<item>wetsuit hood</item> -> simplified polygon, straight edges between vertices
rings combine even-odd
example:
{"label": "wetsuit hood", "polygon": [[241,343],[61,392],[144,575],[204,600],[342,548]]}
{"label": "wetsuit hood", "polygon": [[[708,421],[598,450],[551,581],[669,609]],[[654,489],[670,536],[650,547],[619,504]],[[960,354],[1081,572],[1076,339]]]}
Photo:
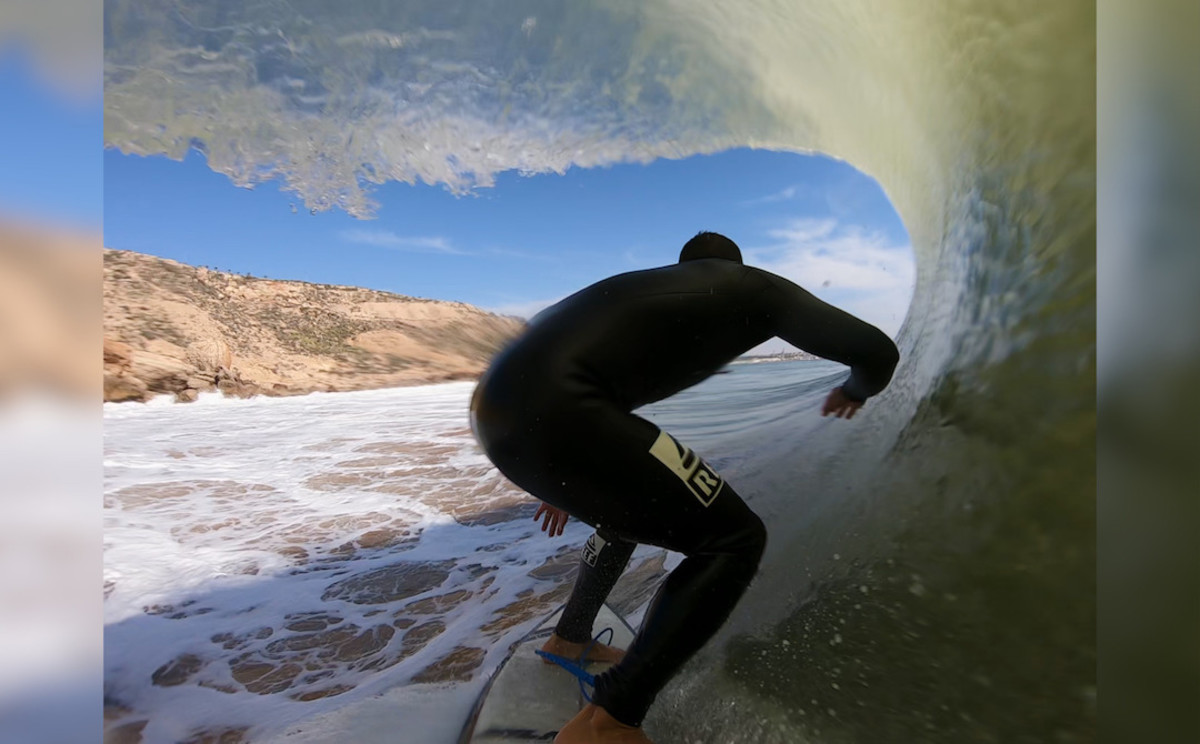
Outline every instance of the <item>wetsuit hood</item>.
{"label": "wetsuit hood", "polygon": [[682,248],[679,259],[680,264],[686,261],[713,258],[718,258],[733,261],[739,264],[743,263],[740,250],[735,242],[723,235],[712,232],[701,232],[687,242]]}

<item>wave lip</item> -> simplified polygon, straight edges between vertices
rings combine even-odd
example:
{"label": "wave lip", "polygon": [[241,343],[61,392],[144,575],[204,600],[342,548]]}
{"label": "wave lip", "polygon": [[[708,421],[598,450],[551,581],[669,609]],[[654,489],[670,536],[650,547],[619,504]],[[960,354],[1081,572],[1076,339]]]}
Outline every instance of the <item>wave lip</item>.
{"label": "wave lip", "polygon": [[470,3],[411,3],[383,8],[367,1],[312,8],[247,6],[231,1],[186,6],[117,2],[105,8],[105,143],[128,152],[182,158],[190,147],[204,151],[211,167],[243,187],[279,177],[313,209],[341,208],[361,217],[371,214],[370,186],[390,181],[440,183],[455,191],[489,186],[500,171],[545,172],[728,148],[728,95],[755,109],[751,95],[729,84],[728,67],[688,47],[692,40],[635,6],[575,3],[561,8],[544,2],[485,7]]}

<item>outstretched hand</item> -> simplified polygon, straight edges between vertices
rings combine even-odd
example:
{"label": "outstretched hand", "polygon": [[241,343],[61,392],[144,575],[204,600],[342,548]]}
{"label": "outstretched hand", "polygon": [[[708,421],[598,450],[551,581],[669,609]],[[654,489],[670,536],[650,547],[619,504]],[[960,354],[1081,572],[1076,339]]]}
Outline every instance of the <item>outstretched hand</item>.
{"label": "outstretched hand", "polygon": [[849,419],[863,406],[863,401],[852,400],[845,395],[840,386],[831,391],[824,404],[822,410],[822,417],[832,413],[837,417]]}
{"label": "outstretched hand", "polygon": [[568,513],[564,511],[551,506],[543,502],[539,507],[533,518],[536,521],[542,518],[543,522],[541,531],[548,533],[548,537],[554,537],[562,534],[569,517]]}

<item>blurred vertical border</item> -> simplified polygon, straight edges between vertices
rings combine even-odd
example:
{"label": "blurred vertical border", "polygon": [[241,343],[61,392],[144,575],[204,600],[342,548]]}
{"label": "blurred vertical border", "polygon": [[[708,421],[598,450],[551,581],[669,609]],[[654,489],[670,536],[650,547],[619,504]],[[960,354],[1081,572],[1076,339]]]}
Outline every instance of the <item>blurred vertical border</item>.
{"label": "blurred vertical border", "polygon": [[101,740],[103,684],[102,669],[101,353],[102,201],[102,7],[99,0],[4,0],[0,5],[0,507],[0,742],[93,742]]}
{"label": "blurred vertical border", "polygon": [[1200,164],[1200,4],[1193,0],[1101,0],[1098,6],[1098,339],[1098,637],[1099,641],[1098,698],[1101,737],[1104,742],[1199,742],[1200,738]]}

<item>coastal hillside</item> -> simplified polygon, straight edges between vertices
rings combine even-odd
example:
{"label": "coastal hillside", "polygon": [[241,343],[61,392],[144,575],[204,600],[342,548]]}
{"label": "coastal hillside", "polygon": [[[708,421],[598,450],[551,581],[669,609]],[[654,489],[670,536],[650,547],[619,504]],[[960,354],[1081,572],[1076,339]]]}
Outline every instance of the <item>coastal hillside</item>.
{"label": "coastal hillside", "polygon": [[142,400],[167,392],[182,400],[194,400],[200,392],[217,389],[231,395],[289,395],[320,391],[344,391],[419,384],[471,378],[480,374],[492,356],[524,328],[524,320],[489,313],[466,304],[415,298],[367,289],[242,276],[128,251],[104,249],[104,397],[106,401]]}

